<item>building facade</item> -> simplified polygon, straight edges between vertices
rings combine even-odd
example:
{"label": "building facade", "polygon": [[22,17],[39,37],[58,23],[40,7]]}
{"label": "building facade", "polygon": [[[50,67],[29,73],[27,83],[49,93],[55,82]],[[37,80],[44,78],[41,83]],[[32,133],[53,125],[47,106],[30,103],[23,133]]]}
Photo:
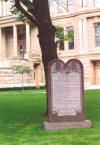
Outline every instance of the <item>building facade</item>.
{"label": "building facade", "polygon": [[11,6],[11,4],[8,0],[8,2],[4,2],[0,1],[0,87],[6,87],[21,86],[22,81],[21,79],[21,75],[19,74],[15,74],[12,68],[16,65],[22,65],[31,66],[29,67],[33,70],[31,74],[30,75],[26,74],[24,74],[24,85],[27,86],[36,86],[43,85],[44,83],[43,68],[41,62],[41,55],[39,43],[37,37],[38,32],[36,27],[30,28],[30,27],[27,23],[26,25],[21,22],[19,22],[15,19],[17,19],[17,16],[11,14],[10,10]]}
{"label": "building facade", "polygon": [[[59,40],[58,50],[58,54],[59,58],[63,60],[65,62],[72,58],[76,58],[78,59],[83,63],[84,67],[84,75],[85,87],[88,88],[93,86],[99,86],[100,84],[100,1],[98,0],[49,0],[50,9],[50,13],[52,18],[52,21],[55,26],[59,26],[63,28],[63,34],[70,33],[68,32],[72,31],[74,35],[73,36],[70,40],[64,42],[60,41]],[[41,55],[40,48],[37,36],[38,32],[36,27],[30,28],[30,26],[26,24],[26,25],[21,23],[21,22],[16,21],[16,16],[12,15],[9,10],[11,6],[10,2],[6,3],[0,1],[0,57],[0,82],[1,86],[10,85],[14,84],[16,85],[20,84],[20,78],[18,74],[18,76],[13,73],[12,68],[13,65],[22,64],[28,65],[33,69],[33,73],[29,75],[29,84],[27,76],[25,76],[25,81],[26,85],[38,85],[36,86],[43,84],[44,82],[43,70],[41,62]]]}

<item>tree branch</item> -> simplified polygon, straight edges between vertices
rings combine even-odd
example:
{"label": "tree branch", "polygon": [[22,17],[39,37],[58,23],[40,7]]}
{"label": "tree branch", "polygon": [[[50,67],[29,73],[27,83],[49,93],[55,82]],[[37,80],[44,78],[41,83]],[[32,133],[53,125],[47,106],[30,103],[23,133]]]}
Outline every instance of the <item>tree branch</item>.
{"label": "tree branch", "polygon": [[15,0],[15,7],[19,9],[19,11],[27,17],[31,22],[37,26],[39,26],[39,24],[35,18],[33,18],[33,16],[26,11],[24,9],[20,4],[20,0]]}
{"label": "tree branch", "polygon": [[[35,11],[34,3],[31,2],[30,0],[20,0],[28,8],[28,6],[31,6],[31,8],[28,9],[28,12],[30,12],[32,15],[34,15],[35,17],[37,16]],[[33,7],[33,8],[32,8]]]}

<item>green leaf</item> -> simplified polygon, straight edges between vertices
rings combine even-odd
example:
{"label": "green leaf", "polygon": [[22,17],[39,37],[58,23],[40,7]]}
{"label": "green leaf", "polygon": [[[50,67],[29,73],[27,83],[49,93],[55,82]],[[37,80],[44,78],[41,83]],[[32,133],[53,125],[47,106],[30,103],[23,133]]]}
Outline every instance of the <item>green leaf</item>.
{"label": "green leaf", "polygon": [[64,34],[64,29],[62,27],[58,26],[56,26],[56,30],[57,30],[55,35],[57,39],[58,38],[60,39],[58,40],[67,41],[72,38],[73,38],[74,34],[74,31],[70,30],[71,31],[66,34]]}
{"label": "green leaf", "polygon": [[29,66],[19,65],[15,65],[17,66],[13,66],[13,71],[17,74],[24,74],[24,73],[28,74],[32,72],[32,70]]}

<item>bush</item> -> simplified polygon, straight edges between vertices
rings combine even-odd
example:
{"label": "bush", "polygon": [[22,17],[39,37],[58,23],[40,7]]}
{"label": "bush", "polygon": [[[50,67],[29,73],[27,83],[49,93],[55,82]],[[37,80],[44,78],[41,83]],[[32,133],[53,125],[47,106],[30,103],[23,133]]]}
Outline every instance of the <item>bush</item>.
{"label": "bush", "polygon": [[[11,88],[8,87],[6,88],[0,88],[0,91],[11,91],[18,90],[22,90],[22,87],[12,87],[14,88],[10,87]],[[24,87],[24,90],[35,90],[42,89],[46,89],[46,87],[44,86],[39,86],[39,88],[38,88],[34,86],[28,86],[30,87],[26,86],[28,87]]]}

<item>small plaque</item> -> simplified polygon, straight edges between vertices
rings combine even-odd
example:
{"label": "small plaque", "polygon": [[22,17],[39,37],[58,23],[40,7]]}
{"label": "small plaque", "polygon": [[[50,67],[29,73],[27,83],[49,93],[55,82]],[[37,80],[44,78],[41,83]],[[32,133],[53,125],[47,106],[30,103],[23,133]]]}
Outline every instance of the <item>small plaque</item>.
{"label": "small plaque", "polygon": [[77,59],[73,59],[69,60],[66,64],[60,60],[57,59],[50,63],[48,67],[48,101],[49,109],[48,107],[49,113],[49,122],[56,122],[75,121],[83,121],[84,119],[84,97],[83,78],[83,67],[82,63],[78,60]]}

